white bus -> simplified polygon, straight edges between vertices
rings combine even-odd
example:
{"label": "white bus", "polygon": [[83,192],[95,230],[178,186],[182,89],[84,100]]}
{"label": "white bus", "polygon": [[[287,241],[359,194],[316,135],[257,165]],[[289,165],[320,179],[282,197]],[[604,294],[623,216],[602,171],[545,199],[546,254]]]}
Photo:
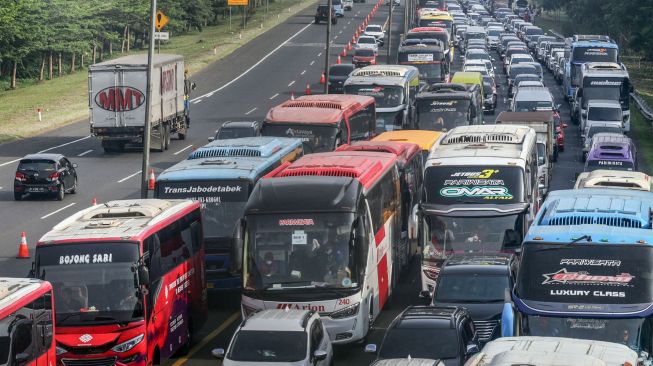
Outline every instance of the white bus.
{"label": "white bus", "polygon": [[512,252],[521,245],[521,240],[537,211],[539,202],[536,133],[532,128],[512,125],[473,125],[457,127],[449,131],[434,148],[425,164],[424,191],[420,208],[421,226],[418,240],[422,248],[422,296],[427,297],[432,295],[442,263],[452,254],[458,252]]}

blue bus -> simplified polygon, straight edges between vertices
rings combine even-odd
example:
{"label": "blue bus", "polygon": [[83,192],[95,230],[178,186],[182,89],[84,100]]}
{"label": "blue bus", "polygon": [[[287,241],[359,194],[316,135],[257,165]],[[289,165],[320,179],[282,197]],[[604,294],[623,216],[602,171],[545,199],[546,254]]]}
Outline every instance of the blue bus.
{"label": "blue bus", "polygon": [[242,216],[251,191],[259,179],[284,163],[293,161],[303,155],[303,147],[300,139],[276,137],[251,137],[235,139],[216,140],[194,151],[187,159],[167,169],[158,176],[155,189],[155,197],[167,199],[189,199],[201,201],[203,209],[207,286],[209,290],[238,290],[243,282],[232,258],[236,255],[240,255],[238,241],[243,240],[235,227]]}
{"label": "blue bus", "polygon": [[576,35],[566,41],[567,44],[565,52],[566,59],[564,79],[564,87],[565,97],[569,100],[573,100],[577,88],[581,82],[581,68],[584,63],[591,62],[610,62],[614,63],[618,62],[619,48],[617,44],[611,41],[608,36]]}
{"label": "blue bus", "polygon": [[521,251],[521,261],[515,286],[512,290],[512,303],[505,307],[502,328],[503,335],[550,336],[607,341],[625,344],[647,358],[653,353],[653,273],[653,232],[651,224],[653,209],[653,193],[632,190],[591,188],[585,189],[554,191],[549,194],[524,240]]}

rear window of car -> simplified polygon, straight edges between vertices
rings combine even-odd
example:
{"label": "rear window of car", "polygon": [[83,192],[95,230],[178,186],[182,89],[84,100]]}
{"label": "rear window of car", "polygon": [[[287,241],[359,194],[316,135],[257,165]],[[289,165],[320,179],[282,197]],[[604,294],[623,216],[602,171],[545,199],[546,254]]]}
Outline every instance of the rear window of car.
{"label": "rear window of car", "polygon": [[370,49],[357,49],[355,52],[355,56],[359,56],[368,57],[374,56],[374,51]]}
{"label": "rear window of car", "polygon": [[18,170],[23,171],[52,172],[56,170],[56,164],[54,161],[45,159],[24,159],[19,163]]}
{"label": "rear window of car", "polygon": [[353,69],[354,68],[348,67],[338,67],[332,66],[329,70],[329,75],[336,76],[346,76],[350,74]]}
{"label": "rear window of car", "polygon": [[359,37],[358,43],[363,44],[372,44],[376,43],[376,40],[374,38],[368,37],[361,37],[360,39]]}
{"label": "rear window of car", "polygon": [[381,32],[382,30],[380,26],[367,26],[365,30],[369,32]]}

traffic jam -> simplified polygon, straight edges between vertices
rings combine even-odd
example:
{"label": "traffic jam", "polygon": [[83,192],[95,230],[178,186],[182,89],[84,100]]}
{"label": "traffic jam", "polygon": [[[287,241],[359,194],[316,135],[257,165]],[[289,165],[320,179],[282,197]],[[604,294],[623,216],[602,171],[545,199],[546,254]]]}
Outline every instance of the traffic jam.
{"label": "traffic jam", "polygon": [[[352,62],[331,65],[324,81],[328,93],[294,96],[268,110],[263,121],[225,122],[208,143],[150,179],[149,198],[96,203],[66,218],[41,237],[36,246],[29,278],[0,278],[0,365],[110,366],[163,364],[191,351],[209,315],[209,297],[237,291],[240,320],[229,342],[211,350],[215,365],[320,365],[349,364],[337,354],[344,348],[367,354],[376,366],[459,365],[650,365],[653,361],[653,281],[647,268],[653,267],[653,187],[649,176],[638,170],[636,146],[630,137],[629,74],[619,59],[619,47],[608,36],[579,34],[562,39],[527,21],[527,8],[495,0],[420,0],[407,7],[408,31],[402,35],[392,62],[383,65],[377,56],[387,50],[386,25],[366,23],[353,45]],[[153,149],[168,150],[172,133],[183,140],[190,127],[187,96],[195,86],[183,75],[183,56],[163,55],[156,57],[153,96],[146,96],[140,55],[105,62],[89,67],[91,130],[106,152],[117,153],[143,138],[142,105],[146,98],[156,98],[151,135]],[[60,200],[77,189],[76,165],[60,154],[30,154],[19,161],[14,186],[15,201],[33,195],[51,195]],[[419,273],[410,294],[412,301],[385,328],[376,326],[382,314],[397,303],[402,277],[412,270]],[[580,167],[566,189],[554,189],[559,160],[572,154]],[[319,4],[314,22],[333,22],[357,5],[345,0],[333,0],[333,10]],[[129,88],[117,90],[117,79],[135,81]],[[570,113],[564,113],[556,95],[562,95]],[[372,331],[383,333],[379,343],[370,341]],[[400,5],[394,0],[374,6]]]}

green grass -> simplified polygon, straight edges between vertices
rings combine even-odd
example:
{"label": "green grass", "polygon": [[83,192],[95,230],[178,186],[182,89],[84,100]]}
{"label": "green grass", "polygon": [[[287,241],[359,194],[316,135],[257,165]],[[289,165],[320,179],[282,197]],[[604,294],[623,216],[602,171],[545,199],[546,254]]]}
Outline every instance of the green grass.
{"label": "green grass", "polygon": [[[88,117],[87,70],[78,70],[77,72],[63,77],[39,83],[23,82],[17,90],[0,90],[0,143],[39,134]],[[266,18],[265,7],[259,9],[248,21],[247,29],[241,32],[242,18],[238,12],[234,10],[231,31],[228,23],[204,28],[202,32],[196,32],[177,37],[171,35],[170,41],[162,43],[161,53],[173,53],[185,56],[187,65],[191,74],[200,70],[215,61],[228,55],[239,47],[301,10],[314,3],[317,0],[278,0],[269,4],[269,12]],[[43,109],[43,122],[38,122],[37,108]],[[146,50],[133,50],[133,53],[142,53]],[[117,58],[125,54],[114,53]]]}
{"label": "green grass", "polygon": [[638,170],[651,175],[651,164],[653,164],[653,141],[650,137],[653,132],[651,127],[651,123],[647,121],[639,111],[638,109],[633,107],[631,110],[631,136],[635,137],[638,150],[639,167]]}

